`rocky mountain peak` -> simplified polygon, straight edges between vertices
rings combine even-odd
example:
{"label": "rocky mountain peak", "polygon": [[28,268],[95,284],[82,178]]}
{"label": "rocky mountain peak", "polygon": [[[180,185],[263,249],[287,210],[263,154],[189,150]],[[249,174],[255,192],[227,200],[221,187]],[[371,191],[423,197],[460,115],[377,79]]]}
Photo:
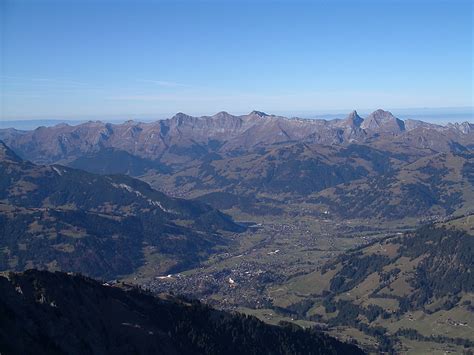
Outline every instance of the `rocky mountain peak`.
{"label": "rocky mountain peak", "polygon": [[405,130],[405,125],[403,121],[395,117],[391,112],[379,109],[372,113],[362,122],[361,127],[362,128],[369,131],[373,131],[379,133],[399,133]]}
{"label": "rocky mountain peak", "polygon": [[255,110],[253,111],[248,115],[251,116],[268,117],[269,115],[264,112],[260,111],[257,111]]}
{"label": "rocky mountain peak", "polygon": [[360,127],[360,126],[364,120],[363,118],[359,116],[356,110],[354,110],[345,118],[344,123],[351,126]]}
{"label": "rocky mountain peak", "polygon": [[192,117],[182,112],[179,112],[175,114],[171,119],[181,119],[190,117]]}
{"label": "rocky mountain peak", "polygon": [[464,121],[466,122],[458,123],[449,123],[448,126],[449,127],[454,129],[464,134],[467,134],[473,131],[474,131],[474,124],[468,123],[470,122]]}
{"label": "rocky mountain peak", "polygon": [[211,116],[212,118],[221,119],[232,118],[233,116],[227,112],[225,111],[221,111],[215,114],[216,115]]}
{"label": "rocky mountain peak", "polygon": [[179,126],[186,122],[187,122],[193,119],[193,117],[184,113],[180,112],[176,113],[171,119],[171,121],[176,123],[177,126]]}
{"label": "rocky mountain peak", "polygon": [[371,113],[368,117],[368,118],[373,117],[374,119],[382,121],[383,120],[392,120],[396,119],[394,115],[389,111],[386,111],[382,109],[377,109],[377,110]]}

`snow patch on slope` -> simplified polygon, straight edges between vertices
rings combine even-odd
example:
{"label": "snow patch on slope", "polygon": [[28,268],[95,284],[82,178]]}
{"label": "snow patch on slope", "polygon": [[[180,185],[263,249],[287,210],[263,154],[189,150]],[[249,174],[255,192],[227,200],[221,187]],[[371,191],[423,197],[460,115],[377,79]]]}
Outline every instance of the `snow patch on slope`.
{"label": "snow patch on slope", "polygon": [[142,193],[138,191],[133,189],[133,188],[126,184],[122,183],[119,184],[111,183],[115,188],[119,188],[124,189],[130,193],[134,193],[138,196],[145,199],[151,205],[159,208],[163,211],[169,213],[173,213],[174,211],[167,209],[158,201],[152,200],[143,195]]}

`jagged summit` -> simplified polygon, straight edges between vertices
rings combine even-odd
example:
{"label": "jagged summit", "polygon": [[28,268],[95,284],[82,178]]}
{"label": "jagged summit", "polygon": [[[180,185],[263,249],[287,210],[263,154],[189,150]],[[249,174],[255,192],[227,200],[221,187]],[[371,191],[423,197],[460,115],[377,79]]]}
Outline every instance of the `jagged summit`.
{"label": "jagged summit", "polygon": [[354,110],[345,118],[344,122],[349,125],[352,126],[360,127],[360,126],[364,120],[363,118],[359,116],[356,110]]}
{"label": "jagged summit", "polygon": [[474,124],[473,124],[466,121],[465,122],[459,123],[449,123],[448,126],[449,127],[453,128],[464,134],[467,134],[474,130]]}
{"label": "jagged summit", "polygon": [[[362,143],[378,134],[382,145],[391,143],[395,136],[406,136],[412,146],[444,151],[449,150],[451,140],[464,145],[472,145],[474,126],[469,123],[451,124],[444,126],[413,120],[402,121],[389,112],[379,109],[370,114],[367,118],[363,118],[354,110],[345,117],[332,120],[287,118],[255,110],[245,115],[233,115],[223,110],[211,116],[198,117],[179,112],[171,118],[148,123],[133,122],[116,124],[96,123],[84,123],[73,126],[42,127],[35,130],[23,131],[12,129],[0,129],[0,138],[10,147],[22,157],[36,163],[55,163],[74,160],[85,154],[93,153],[104,148],[118,149],[143,158],[154,160],[173,151],[173,154],[190,149],[196,152],[211,141],[218,142],[219,150],[226,153],[242,149],[245,150],[260,145],[272,144],[295,140],[326,145],[344,145],[356,142]],[[191,147],[195,145],[202,146],[197,150]]]}

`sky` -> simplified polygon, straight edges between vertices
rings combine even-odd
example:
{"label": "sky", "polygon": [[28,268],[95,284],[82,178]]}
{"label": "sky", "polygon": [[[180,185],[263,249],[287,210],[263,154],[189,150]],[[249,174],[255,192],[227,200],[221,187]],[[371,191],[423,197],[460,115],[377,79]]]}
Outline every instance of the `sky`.
{"label": "sky", "polygon": [[258,110],[273,113],[328,113],[349,110],[432,108],[465,108],[472,113],[473,99],[473,35],[472,2],[467,0],[429,0],[235,1],[160,1],[80,0],[45,1],[1,0],[0,5],[0,119],[72,119],[112,117],[158,117],[180,112],[192,114],[212,114],[223,110],[237,114]]}

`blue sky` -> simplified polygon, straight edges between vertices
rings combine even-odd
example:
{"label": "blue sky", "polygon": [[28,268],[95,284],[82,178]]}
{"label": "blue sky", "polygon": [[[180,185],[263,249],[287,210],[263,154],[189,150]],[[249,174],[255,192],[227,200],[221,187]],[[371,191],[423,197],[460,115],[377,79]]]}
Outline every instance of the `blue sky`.
{"label": "blue sky", "polygon": [[327,113],[349,109],[444,107],[473,107],[472,1],[452,0],[304,1],[81,1],[42,1],[2,0],[1,5],[1,114],[3,119],[150,116],[168,115],[180,111],[192,114],[210,114],[223,110],[233,113],[242,113],[257,109],[273,113],[310,112]]}

